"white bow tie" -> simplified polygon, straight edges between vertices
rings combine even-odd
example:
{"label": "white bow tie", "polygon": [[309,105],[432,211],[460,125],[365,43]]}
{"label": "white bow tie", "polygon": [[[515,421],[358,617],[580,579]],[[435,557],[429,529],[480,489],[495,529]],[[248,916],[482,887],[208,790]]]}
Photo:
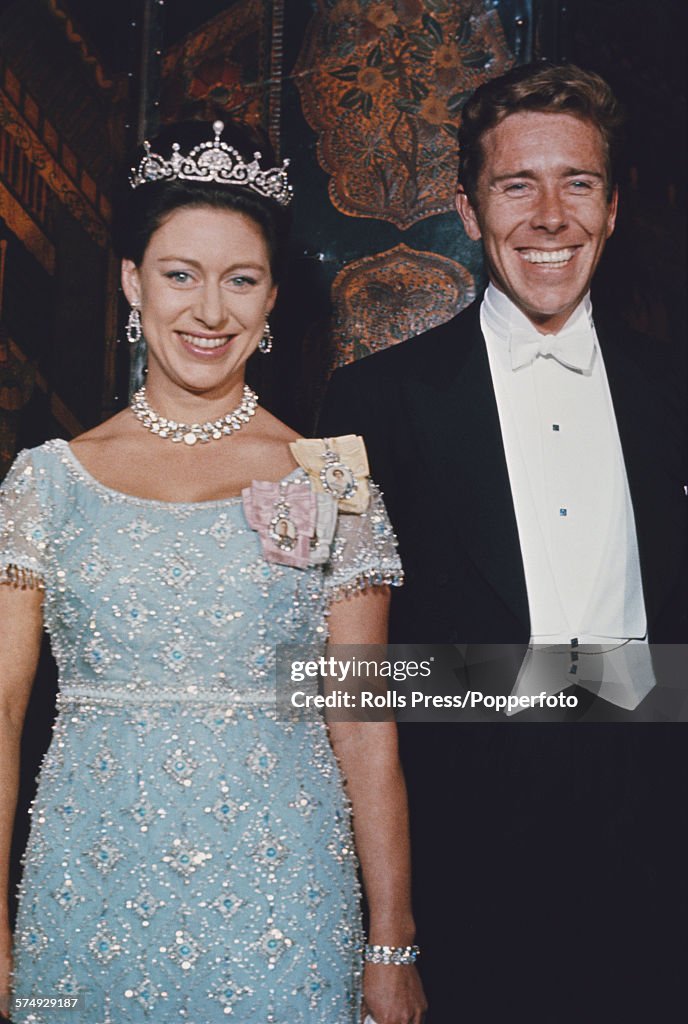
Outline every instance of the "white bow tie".
{"label": "white bow tie", "polygon": [[537,356],[551,356],[566,367],[577,370],[586,371],[590,368],[595,345],[594,337],[590,329],[580,327],[564,330],[556,335],[542,335],[532,329],[516,327],[511,329],[509,339],[512,370],[531,364]]}

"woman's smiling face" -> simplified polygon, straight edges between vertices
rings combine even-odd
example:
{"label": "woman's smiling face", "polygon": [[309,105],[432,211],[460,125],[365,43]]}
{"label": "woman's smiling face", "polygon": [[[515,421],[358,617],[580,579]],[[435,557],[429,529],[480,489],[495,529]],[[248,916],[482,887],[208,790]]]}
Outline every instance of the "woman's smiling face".
{"label": "woman's smiling face", "polygon": [[143,330],[148,347],[148,385],[153,388],[180,388],[185,391],[220,398],[243,381],[245,363],[256,348],[264,330],[266,317],[274,305],[277,289],[272,280],[269,251],[261,228],[249,217],[236,211],[206,206],[184,206],[170,213],[151,237],[139,268],[130,259],[122,262],[122,284],[129,304],[140,306]]}

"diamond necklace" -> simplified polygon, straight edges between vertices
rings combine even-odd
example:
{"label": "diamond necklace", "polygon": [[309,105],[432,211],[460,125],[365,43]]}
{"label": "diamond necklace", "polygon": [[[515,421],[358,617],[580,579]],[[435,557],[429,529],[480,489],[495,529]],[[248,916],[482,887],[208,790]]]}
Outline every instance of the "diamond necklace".
{"label": "diamond necklace", "polygon": [[130,407],[134,415],[144,427],[162,438],[167,438],[176,443],[181,442],[193,447],[198,441],[204,443],[230,435],[240,430],[256,412],[259,397],[248,385],[244,385],[242,402],[239,406],[221,418],[201,424],[196,423],[189,425],[170,420],[154,412],[148,404],[145,384],[133,395]]}

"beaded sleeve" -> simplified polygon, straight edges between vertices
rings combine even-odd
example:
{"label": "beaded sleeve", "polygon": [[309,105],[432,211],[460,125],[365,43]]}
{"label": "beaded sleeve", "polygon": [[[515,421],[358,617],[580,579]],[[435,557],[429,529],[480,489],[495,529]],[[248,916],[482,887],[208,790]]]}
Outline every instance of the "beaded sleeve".
{"label": "beaded sleeve", "polygon": [[44,570],[46,545],[47,539],[43,523],[43,515],[37,491],[34,466],[29,451],[22,451],[16,459],[0,487],[0,584],[7,584],[20,589],[44,589]]}
{"label": "beaded sleeve", "polygon": [[358,514],[339,513],[330,561],[325,568],[325,585],[330,598],[336,600],[370,586],[401,586],[403,582],[403,571],[396,547],[396,540],[379,489],[371,481],[370,486],[370,501],[366,511]]}

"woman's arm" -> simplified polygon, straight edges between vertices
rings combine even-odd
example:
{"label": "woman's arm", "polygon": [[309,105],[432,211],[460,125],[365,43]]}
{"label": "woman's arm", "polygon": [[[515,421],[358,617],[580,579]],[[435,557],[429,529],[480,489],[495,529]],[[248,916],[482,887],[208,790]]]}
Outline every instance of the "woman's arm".
{"label": "woman's arm", "polygon": [[[354,835],[370,912],[369,943],[392,946],[405,946],[413,944],[415,931],[410,898],[410,858],[406,791],[398,755],[396,724],[392,722],[332,722],[329,727],[332,745],[345,777],[347,792],[352,803]],[[420,1024],[426,1005],[419,978],[413,966],[366,964],[364,974],[364,1006],[378,1024]],[[329,622],[330,644],[386,644],[389,595],[387,587],[374,587],[332,603]]]}
{"label": "woman's arm", "polygon": [[42,616],[42,591],[34,589],[19,589],[7,584],[0,584],[0,1012],[8,1016],[11,960],[11,936],[9,924],[8,893],[11,840],[19,786],[20,746],[23,723],[39,656],[43,623]]}

